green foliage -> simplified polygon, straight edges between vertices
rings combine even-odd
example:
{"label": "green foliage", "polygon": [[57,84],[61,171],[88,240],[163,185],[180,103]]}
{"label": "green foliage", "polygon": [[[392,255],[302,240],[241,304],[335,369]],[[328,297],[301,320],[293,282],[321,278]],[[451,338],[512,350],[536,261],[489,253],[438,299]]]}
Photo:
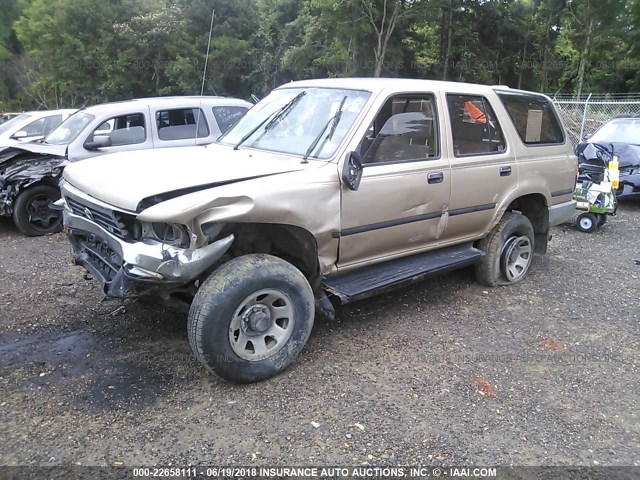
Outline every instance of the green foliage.
{"label": "green foliage", "polygon": [[[19,102],[16,101],[19,94],[19,87],[20,73],[17,67],[20,62],[22,54],[21,46],[13,30],[12,26],[21,13],[21,3],[17,0],[3,0],[2,8],[0,8],[0,110],[5,109],[13,109]],[[7,101],[10,99],[14,101]]]}
{"label": "green foliage", "polygon": [[640,0],[384,0],[104,0],[4,0],[0,15],[0,109],[69,106],[152,95],[200,94],[212,11],[215,11],[204,93],[248,97],[252,94],[263,95],[276,86],[291,80],[314,77],[387,75],[478,82],[554,92],[622,92],[640,89],[639,65],[640,49]]}

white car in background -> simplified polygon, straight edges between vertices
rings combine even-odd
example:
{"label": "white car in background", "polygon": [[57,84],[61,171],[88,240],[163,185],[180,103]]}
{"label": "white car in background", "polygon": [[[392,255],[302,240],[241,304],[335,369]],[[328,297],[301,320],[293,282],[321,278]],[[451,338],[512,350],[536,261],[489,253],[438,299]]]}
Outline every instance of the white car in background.
{"label": "white car in background", "polygon": [[72,162],[112,152],[183,146],[205,145],[213,142],[228,129],[251,108],[252,104],[244,100],[226,97],[175,96],[146,98],[96,105],[81,109],[47,136],[35,146],[23,147],[34,151],[64,156]]}
{"label": "white car in background", "polygon": [[32,142],[19,143],[8,148],[0,144],[0,216],[12,216],[18,229],[26,235],[34,236],[52,233],[59,229],[62,221],[61,212],[50,207],[60,196],[58,184],[63,169],[67,164],[106,154],[123,151],[206,145],[212,143],[225,132],[252,107],[252,103],[236,98],[183,96],[146,98],[96,105],[80,109],[42,139]]}
{"label": "white car in background", "polygon": [[54,130],[70,116],[78,110],[76,109],[58,109],[60,110],[37,111],[25,112],[5,122],[0,125],[0,147],[4,147],[11,146],[42,139]]}

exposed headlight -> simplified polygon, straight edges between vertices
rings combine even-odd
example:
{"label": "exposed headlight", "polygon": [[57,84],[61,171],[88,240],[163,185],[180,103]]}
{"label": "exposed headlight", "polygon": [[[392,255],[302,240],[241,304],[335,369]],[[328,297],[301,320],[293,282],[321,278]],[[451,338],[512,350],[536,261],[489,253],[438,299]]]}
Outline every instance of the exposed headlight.
{"label": "exposed headlight", "polygon": [[155,240],[168,245],[183,248],[187,248],[190,243],[190,238],[188,230],[186,226],[178,224],[166,223],[145,223],[143,226],[143,237]]}

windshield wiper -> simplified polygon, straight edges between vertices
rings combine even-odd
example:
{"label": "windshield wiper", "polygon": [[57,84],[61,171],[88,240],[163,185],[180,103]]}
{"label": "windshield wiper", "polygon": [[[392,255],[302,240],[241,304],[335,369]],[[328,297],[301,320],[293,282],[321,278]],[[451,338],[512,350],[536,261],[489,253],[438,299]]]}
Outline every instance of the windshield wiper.
{"label": "windshield wiper", "polygon": [[320,146],[321,149],[327,141],[332,138],[339,123],[343,112],[344,103],[346,102],[348,96],[344,96],[336,112],[328,121],[311,144],[307,150],[303,158],[302,163],[308,163],[308,159],[311,154],[317,147],[323,135],[327,128],[331,125],[331,128],[327,136],[325,137]]}
{"label": "windshield wiper", "polygon": [[265,124],[265,127],[263,135],[276,125],[276,123],[291,111],[291,110],[306,93],[306,91],[302,91],[281,108],[273,112],[241,138],[239,142],[234,145],[233,149],[236,150],[249,138],[255,133]]}

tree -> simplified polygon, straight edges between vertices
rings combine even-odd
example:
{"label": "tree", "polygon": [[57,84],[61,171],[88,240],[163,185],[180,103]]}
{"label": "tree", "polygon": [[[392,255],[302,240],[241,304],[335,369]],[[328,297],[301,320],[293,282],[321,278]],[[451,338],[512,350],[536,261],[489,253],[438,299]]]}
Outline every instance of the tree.
{"label": "tree", "polygon": [[303,6],[301,0],[257,0],[256,5],[258,16],[261,20],[257,30],[252,39],[254,45],[252,55],[256,71],[261,76],[260,83],[260,93],[266,93],[280,84],[297,76],[295,71],[290,69],[284,60],[286,53],[300,38],[300,32],[295,21],[300,16]]}
{"label": "tree", "polygon": [[379,77],[382,71],[390,38],[393,33],[402,14],[405,6],[404,0],[382,0],[382,6],[378,7],[376,0],[361,0],[360,4],[366,19],[375,32],[376,43],[374,48],[375,64],[373,75],[375,77]]}
{"label": "tree", "polygon": [[18,95],[20,88],[20,84],[19,80],[23,73],[20,69],[21,62],[23,59],[23,51],[13,29],[13,23],[20,16],[21,8],[21,3],[17,0],[5,0],[0,12],[0,109],[10,106],[10,99]]}
{"label": "tree", "polygon": [[[114,98],[108,88],[113,82],[113,65],[118,59],[120,46],[113,39],[115,35],[113,25],[146,12],[158,4],[156,0],[122,0],[118,2],[95,2],[91,0],[34,0],[25,9],[22,16],[14,25],[18,38],[33,62],[31,92],[41,106],[48,108],[76,105],[87,102],[100,102]],[[125,73],[131,75],[131,69]]]}
{"label": "tree", "polygon": [[[230,95],[247,97],[256,90],[259,76],[255,74],[256,67],[252,54],[254,47],[254,35],[260,26],[254,0],[180,0],[175,3],[180,5],[185,22],[185,32],[193,46],[190,58],[198,69],[193,80],[197,86],[197,92],[199,92],[201,83],[212,12],[215,11],[211,44],[204,94]],[[183,82],[191,82],[184,77]]]}
{"label": "tree", "polygon": [[[133,96],[145,93],[156,95],[170,93],[196,93],[194,81],[185,85],[188,91],[184,92],[175,86],[176,71],[185,71],[192,75],[193,71],[186,60],[193,52],[193,47],[188,41],[185,31],[185,22],[181,8],[176,5],[168,7],[159,5],[149,11],[139,14],[124,22],[114,24],[114,40],[118,47],[116,67],[110,70],[110,77],[114,79],[108,83],[115,89],[123,90]],[[132,69],[137,75],[124,75]]]}
{"label": "tree", "polygon": [[595,44],[609,35],[618,36],[617,24],[624,9],[625,0],[610,0],[606,3],[593,0],[568,0],[567,5],[569,15],[568,19],[570,24],[571,42],[579,53],[574,92],[577,98],[580,98],[587,79],[588,65],[593,64],[594,43]]}
{"label": "tree", "polygon": [[538,72],[540,76],[539,89],[544,92],[548,90],[549,71],[552,64],[554,48],[561,30],[560,29],[561,17],[566,9],[566,0],[538,0],[537,12],[534,20],[537,32],[536,36],[539,65]]}
{"label": "tree", "polygon": [[[0,16],[0,108],[70,106],[151,95],[200,93],[206,50],[211,48],[203,93],[248,97],[254,93],[261,96],[282,83],[303,78],[347,76],[404,76],[507,85],[542,91],[571,91],[575,93],[640,89],[637,62],[640,52],[640,0],[421,0],[110,0],[102,3],[91,0],[4,0]],[[211,11],[215,11],[211,42],[208,46]]]}

